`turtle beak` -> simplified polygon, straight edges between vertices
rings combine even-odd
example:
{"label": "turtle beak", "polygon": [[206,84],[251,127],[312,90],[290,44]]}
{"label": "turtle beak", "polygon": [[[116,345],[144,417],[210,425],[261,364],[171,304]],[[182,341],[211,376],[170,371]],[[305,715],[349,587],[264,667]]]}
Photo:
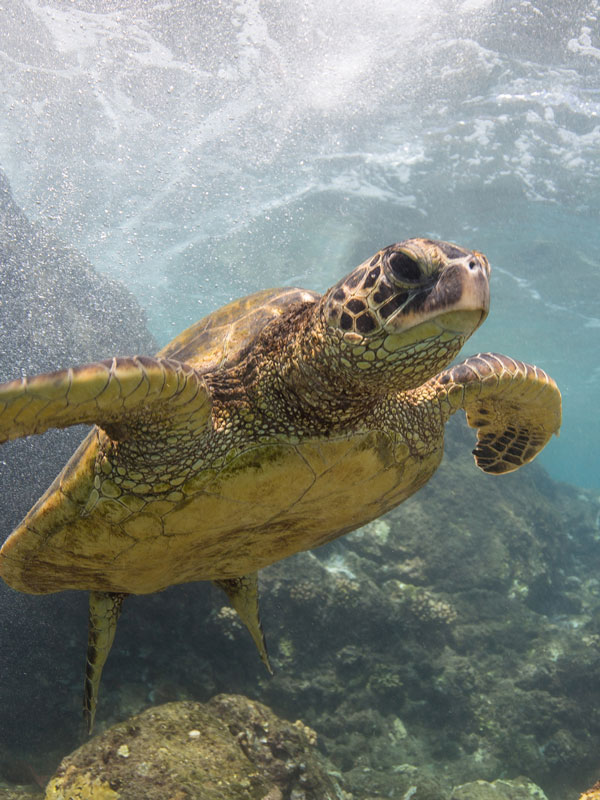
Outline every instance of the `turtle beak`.
{"label": "turtle beak", "polygon": [[443,269],[435,285],[430,292],[423,306],[423,312],[439,310],[443,312],[444,306],[447,311],[479,312],[485,318],[489,310],[490,297],[489,292],[489,265],[486,258],[484,262],[473,254],[467,258],[452,262]]}
{"label": "turtle beak", "polygon": [[[434,305],[450,300],[448,310],[436,318],[437,325],[449,332],[469,336],[481,325],[488,315],[490,302],[489,283],[490,268],[487,259],[480,254],[473,253],[472,257],[450,264],[442,273],[428,300]],[[453,303],[451,297],[457,297]]]}
{"label": "turtle beak", "polygon": [[470,336],[482,323],[488,314],[490,298],[489,289],[489,278],[490,270],[488,261],[482,254],[469,252],[463,257],[450,261],[440,272],[435,283],[426,290],[417,291],[398,313],[389,318],[386,327],[407,330],[429,320],[442,330],[464,336]]}

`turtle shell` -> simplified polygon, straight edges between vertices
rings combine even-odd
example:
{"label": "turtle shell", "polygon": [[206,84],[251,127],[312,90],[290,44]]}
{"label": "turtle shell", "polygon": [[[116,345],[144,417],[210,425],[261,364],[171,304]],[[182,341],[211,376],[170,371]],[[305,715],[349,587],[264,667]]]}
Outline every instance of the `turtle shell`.
{"label": "turtle shell", "polygon": [[[118,359],[0,386],[0,440],[87,421],[99,424],[0,551],[0,574],[13,588],[38,594],[71,588],[120,593],[148,593],[182,582],[234,579],[349,532],[395,507],[426,483],[442,460],[444,420],[461,406],[482,433],[476,454],[482,468],[496,472],[512,470],[534,457],[560,424],[560,394],[548,377],[537,369],[500,356],[472,359],[427,381],[419,391],[395,394],[366,408],[360,393],[353,424],[324,427],[298,424],[308,393],[284,392],[281,407],[270,401],[280,392],[280,364],[268,350],[269,339],[258,337],[273,320],[319,301],[318,294],[294,288],[266,290],[226,305],[180,334],[154,358]],[[437,259],[450,259],[434,287],[446,325],[449,312],[480,321],[487,302],[487,262],[473,253],[442,249],[428,240],[418,240],[419,247],[434,248]],[[372,283],[383,273],[369,260],[352,273],[326,295],[323,308],[339,294],[352,314],[366,307],[352,292],[376,293],[382,319],[390,312],[389,294],[381,298]],[[368,355],[353,337],[343,339],[348,357],[356,358],[358,370],[380,367],[395,355],[398,336],[387,333]],[[256,378],[245,379],[241,366],[256,341]],[[406,331],[410,343],[433,327],[427,315],[422,327],[413,325]],[[313,401],[321,402],[317,368],[308,379]],[[306,402],[309,417],[320,409]],[[343,384],[334,390],[346,402]],[[460,328],[448,335],[460,341]],[[291,395],[301,404],[285,405]],[[450,358],[445,344],[440,358]]]}
{"label": "turtle shell", "polygon": [[320,296],[314,292],[293,288],[281,288],[264,290],[231,302],[208,315],[185,330],[162,349],[156,356],[170,358],[189,364],[202,372],[213,371],[221,368],[234,366],[240,358],[244,351],[269,322],[297,303],[316,303]]}
{"label": "turtle shell", "polygon": [[489,264],[483,255],[442,242],[416,238],[388,247],[355,269],[319,300],[319,295],[299,289],[272,289],[232,302],[184,331],[155,357],[118,358],[0,385],[0,442],[82,422],[97,425],[43,497],[0,550],[0,575],[15,589],[36,594],[73,589],[90,590],[90,615],[86,677],[86,714],[92,727],[102,666],[112,642],[123,596],[157,591],[178,583],[211,579],[224,589],[251,633],[265,664],[269,666],[258,614],[256,571],[274,562],[347,533],[398,505],[428,481],[442,458],[444,423],[460,407],[479,434],[474,456],[481,469],[494,473],[510,472],[535,457],[560,425],[561,399],[555,383],[540,369],[497,354],[480,354],[437,374],[485,317],[489,302]]}
{"label": "turtle shell", "polygon": [[[134,442],[141,462],[122,477],[111,463],[111,454],[130,434],[108,425],[93,430],[52,485],[6,542],[0,558],[0,571],[5,581],[20,591],[43,593],[72,589],[138,593],[154,592],[173,584],[198,580],[230,578],[249,573],[301,550],[312,548],[372,520],[410,495],[430,477],[441,458],[441,436],[423,458],[410,460],[407,443],[381,430],[303,441],[283,435],[260,437],[249,422],[246,436],[217,460],[210,435],[205,443],[206,457],[191,480],[171,476],[172,490],[159,491],[160,472],[166,471],[168,455],[176,466],[192,439],[205,436],[198,425],[188,438],[161,432],[158,444]],[[157,356],[203,374],[235,365],[266,325],[296,304],[316,303],[318,294],[300,289],[266,290],[229,304],[196,323],[167,345]],[[171,408],[158,427],[171,425]],[[133,369],[125,359],[124,380]],[[152,480],[144,469],[155,470]]]}

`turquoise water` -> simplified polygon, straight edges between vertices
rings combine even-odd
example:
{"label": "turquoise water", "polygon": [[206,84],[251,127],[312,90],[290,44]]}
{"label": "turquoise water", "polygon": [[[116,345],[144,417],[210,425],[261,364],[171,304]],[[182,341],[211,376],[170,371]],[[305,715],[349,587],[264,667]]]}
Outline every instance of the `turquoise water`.
{"label": "turquoise water", "polygon": [[120,2],[13,2],[0,7],[1,124],[0,161],[24,210],[87,255],[98,269],[123,279],[147,309],[152,330],[161,342],[224,301],[264,286],[296,284],[321,291],[380,246],[414,235],[440,236],[485,251],[493,265],[492,314],[468,349],[494,349],[537,362],[553,374],[564,392],[564,430],[541,457],[554,477],[599,487],[600,424],[597,413],[600,339],[599,293],[600,51],[597,2],[463,2],[376,0],[366,14],[363,2]]}
{"label": "turquoise water", "polygon": [[[146,312],[150,331],[161,346],[198,318],[232,299],[269,286],[301,286],[322,292],[379,248],[414,235],[442,238],[486,253],[492,266],[490,315],[461,355],[492,349],[540,365],[555,378],[564,396],[564,427],[538,459],[554,479],[578,487],[558,487],[533,468],[497,484],[473,470],[467,487],[450,469],[391,522],[356,535],[351,549],[324,551],[329,585],[308,555],[267,573],[266,614],[282,681],[269,684],[250,645],[220,611],[216,588],[194,585],[128,601],[105,677],[102,721],[121,719],[150,703],[185,697],[202,700],[220,690],[255,693],[293,716],[318,711],[321,658],[338,670],[342,695],[360,669],[360,651],[381,644],[371,657],[381,670],[380,717],[387,716],[385,654],[405,671],[395,677],[434,730],[470,711],[471,696],[485,697],[488,662],[514,679],[481,726],[503,730],[502,712],[531,715],[547,701],[541,728],[503,746],[513,760],[488,763],[472,741],[459,741],[474,777],[517,773],[547,757],[549,774],[564,774],[573,799],[582,789],[563,731],[594,748],[600,725],[578,719],[579,707],[552,705],[589,689],[598,698],[598,495],[600,467],[600,5],[597,1],[411,0],[129,0],[0,0],[0,168],[7,176],[16,202],[29,218],[86,256],[100,274],[123,281]],[[87,602],[83,594],[41,598],[16,594],[1,584],[0,647],[5,703],[0,714],[0,776],[25,782],[37,748],[47,777],[66,751],[77,746]],[[382,574],[400,588],[417,586],[434,611],[456,601],[462,633],[445,648],[446,632],[387,623]],[[2,520],[24,513],[45,485],[34,465],[5,490]],[[334,600],[356,588],[357,575],[373,596],[354,612],[363,626],[348,632],[348,609]],[[44,450],[62,462],[73,447],[57,435]],[[448,441],[452,458],[469,451],[458,423]],[[302,650],[317,628],[302,611],[318,620],[325,645]],[[12,748],[24,752],[25,766],[5,765]],[[56,298],[48,295],[43,325],[49,327]],[[48,341],[49,352],[70,352],[67,341]],[[453,762],[452,742],[442,742],[440,759]],[[0,452],[0,476],[12,456],[10,446]],[[548,785],[549,800],[562,799],[560,787]],[[38,465],[36,444],[29,441],[30,463]],[[298,677],[302,659],[310,668],[310,678]],[[587,777],[596,754],[585,751]],[[42,724],[30,717],[28,702],[38,710]],[[56,753],[47,730],[57,728]],[[421,551],[419,521],[428,535]],[[371,730],[357,717],[355,731]],[[532,691],[531,711],[521,700]],[[201,633],[190,636],[190,618]]]}

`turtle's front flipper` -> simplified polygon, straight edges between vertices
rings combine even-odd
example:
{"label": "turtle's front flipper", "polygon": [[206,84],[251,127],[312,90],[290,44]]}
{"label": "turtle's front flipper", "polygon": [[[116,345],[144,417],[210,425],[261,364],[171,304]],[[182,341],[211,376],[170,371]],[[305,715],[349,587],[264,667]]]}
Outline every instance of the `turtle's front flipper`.
{"label": "turtle's front flipper", "polygon": [[461,408],[465,409],[468,425],[479,430],[477,444],[473,452],[477,464],[483,471],[496,474],[511,472],[533,459],[545,446],[553,434],[558,435],[561,422],[561,395],[555,382],[542,369],[499,354],[483,353],[472,357],[434,377],[429,383],[434,386],[444,412],[449,415]]}
{"label": "turtle's front flipper", "polygon": [[258,585],[258,572],[240,577],[231,579],[216,580],[213,582],[227,594],[231,604],[250,633],[262,660],[271,676],[273,672],[269,659],[259,612]]}
{"label": "turtle's front flipper", "polygon": [[137,356],[129,358],[116,358],[83,366],[0,384],[0,442],[43,432],[53,427],[66,427],[82,423],[95,424],[110,431],[112,427],[121,439],[141,424],[155,428],[161,419],[168,420],[169,427],[190,424],[197,430],[210,416],[210,402],[206,385],[196,370],[184,363],[167,359]]}
{"label": "turtle's front flipper", "polygon": [[127,595],[122,593],[91,591],[89,601],[88,644],[86,667],[84,699],[84,716],[87,722],[88,733],[92,733],[97,703],[99,687],[102,671],[112,645],[114,638],[123,600]]}

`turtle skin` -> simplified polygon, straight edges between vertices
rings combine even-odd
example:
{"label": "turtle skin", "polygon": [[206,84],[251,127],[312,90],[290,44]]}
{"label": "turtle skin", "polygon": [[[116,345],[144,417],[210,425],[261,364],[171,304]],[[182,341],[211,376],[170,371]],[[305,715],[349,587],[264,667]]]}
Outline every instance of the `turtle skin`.
{"label": "turtle skin", "polygon": [[0,441],[85,422],[95,426],[57,478],[0,550],[0,575],[12,588],[35,594],[82,588],[91,593],[84,711],[91,731],[102,669],[111,647],[124,596],[158,591],[176,583],[210,579],[223,589],[250,632],[266,665],[270,668],[258,611],[258,571],[273,562],[339,537],[397,506],[427,482],[442,460],[444,423],[460,408],[478,432],[475,461],[484,472],[507,473],[532,460],[561,426],[561,397],[555,383],[543,370],[500,354],[480,354],[448,368],[465,341],[484,320],[489,308],[489,264],[484,255],[447,242],[411,238],[379,251],[322,295],[301,289],[271,289],[233,302],[188,328],[155,356],[118,358],[0,385]]}

